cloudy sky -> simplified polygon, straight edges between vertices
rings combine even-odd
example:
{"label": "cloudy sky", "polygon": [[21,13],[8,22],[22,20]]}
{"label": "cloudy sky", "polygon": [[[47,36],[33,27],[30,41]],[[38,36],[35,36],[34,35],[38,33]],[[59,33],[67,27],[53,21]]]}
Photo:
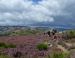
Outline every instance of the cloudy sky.
{"label": "cloudy sky", "polygon": [[57,25],[55,24],[60,25],[75,26],[75,0],[0,0],[0,25],[29,25],[33,24],[33,25],[37,23],[39,23],[42,24],[40,23],[47,24],[53,24]]}

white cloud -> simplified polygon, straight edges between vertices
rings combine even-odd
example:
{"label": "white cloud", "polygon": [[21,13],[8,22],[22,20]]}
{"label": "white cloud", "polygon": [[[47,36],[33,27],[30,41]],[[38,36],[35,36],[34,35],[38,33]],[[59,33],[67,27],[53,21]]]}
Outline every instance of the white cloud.
{"label": "white cloud", "polygon": [[[40,4],[35,4],[37,5],[33,4],[33,1],[29,0],[0,0],[0,24],[8,24],[12,23],[13,24],[28,24],[36,22],[54,22],[54,20],[55,20],[53,16],[61,16],[59,15],[64,16],[71,15],[67,12],[63,11],[64,8],[67,7],[67,3],[69,5],[70,4],[74,2],[75,2],[74,0],[68,0],[70,1],[66,0],[43,0],[38,3]],[[69,2],[71,3],[68,3]]]}

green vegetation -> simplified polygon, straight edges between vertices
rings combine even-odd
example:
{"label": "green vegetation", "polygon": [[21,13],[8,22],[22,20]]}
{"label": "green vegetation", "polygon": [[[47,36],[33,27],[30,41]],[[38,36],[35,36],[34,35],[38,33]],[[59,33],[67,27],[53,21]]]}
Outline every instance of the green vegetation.
{"label": "green vegetation", "polygon": [[7,48],[16,48],[16,45],[12,44],[7,44]]}
{"label": "green vegetation", "polygon": [[5,55],[0,55],[0,58],[11,58],[9,56]]}
{"label": "green vegetation", "polygon": [[16,45],[10,44],[0,43],[0,48],[16,48]]}
{"label": "green vegetation", "polygon": [[0,32],[0,36],[7,36],[11,34],[10,32]]}
{"label": "green vegetation", "polygon": [[66,31],[62,34],[64,34],[64,38],[66,39],[70,39],[75,38],[75,30],[69,30],[67,31]]}
{"label": "green vegetation", "polygon": [[36,34],[42,31],[36,30],[21,30],[17,32],[15,32],[19,35],[31,35]]}
{"label": "green vegetation", "polygon": [[53,52],[52,54],[47,57],[50,58],[68,58],[69,57],[68,53],[60,52]]}
{"label": "green vegetation", "polygon": [[75,30],[71,30],[67,32],[69,37],[71,38],[75,38]]}
{"label": "green vegetation", "polygon": [[28,29],[26,30],[17,30],[5,32],[0,32],[0,36],[9,36],[12,35],[10,36],[21,35],[32,35],[43,32],[42,30],[32,30]]}
{"label": "green vegetation", "polygon": [[48,49],[48,45],[43,43],[41,43],[37,45],[37,49],[40,50],[47,50]]}
{"label": "green vegetation", "polygon": [[11,35],[29,35],[36,34],[38,32],[34,30],[18,30],[16,31],[11,33]]}

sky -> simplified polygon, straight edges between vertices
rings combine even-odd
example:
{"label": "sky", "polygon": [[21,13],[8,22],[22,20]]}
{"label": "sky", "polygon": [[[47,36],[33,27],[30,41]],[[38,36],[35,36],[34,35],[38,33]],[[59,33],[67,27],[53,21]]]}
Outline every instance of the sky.
{"label": "sky", "polygon": [[75,27],[75,0],[0,0],[0,25],[36,25],[36,22],[38,24],[42,24],[43,22],[43,26],[45,24],[51,25],[51,24],[55,25],[66,26],[70,26]]}

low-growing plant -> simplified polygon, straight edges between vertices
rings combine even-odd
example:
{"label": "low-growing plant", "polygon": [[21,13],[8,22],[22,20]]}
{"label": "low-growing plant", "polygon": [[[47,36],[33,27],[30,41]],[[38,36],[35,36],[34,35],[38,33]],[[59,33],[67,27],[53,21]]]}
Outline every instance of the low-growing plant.
{"label": "low-growing plant", "polygon": [[5,44],[4,43],[0,43],[0,46],[4,46]]}
{"label": "low-growing plant", "polygon": [[12,44],[10,44],[0,43],[0,48],[16,48],[16,45]]}
{"label": "low-growing plant", "polygon": [[9,44],[8,43],[7,48],[15,48],[17,46],[13,44]]}
{"label": "low-growing plant", "polygon": [[75,30],[69,30],[63,33],[64,34],[64,38],[68,40],[69,39],[75,38]]}
{"label": "low-growing plant", "polygon": [[60,52],[56,52],[52,53],[49,57],[50,58],[67,58],[68,57],[68,53]]}
{"label": "low-growing plant", "polygon": [[0,43],[0,48],[6,47],[6,44],[4,43]]}
{"label": "low-growing plant", "polygon": [[7,55],[0,55],[0,58],[11,58]]}
{"label": "low-growing plant", "polygon": [[40,50],[47,50],[48,49],[48,45],[43,43],[41,43],[37,45],[37,49]]}
{"label": "low-growing plant", "polygon": [[16,57],[20,58],[22,55],[22,53],[18,51],[12,55],[15,57]]}

